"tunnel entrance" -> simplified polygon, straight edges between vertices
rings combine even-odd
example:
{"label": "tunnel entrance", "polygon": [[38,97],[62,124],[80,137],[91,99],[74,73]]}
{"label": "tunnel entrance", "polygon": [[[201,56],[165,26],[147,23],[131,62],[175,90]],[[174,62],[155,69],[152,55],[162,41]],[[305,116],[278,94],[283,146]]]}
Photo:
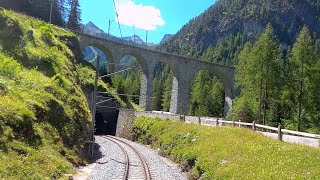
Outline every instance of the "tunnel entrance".
{"label": "tunnel entrance", "polygon": [[110,111],[102,112],[97,112],[96,115],[96,122],[95,126],[96,130],[95,134],[98,135],[111,135],[115,136],[116,134],[117,123],[119,112],[119,110],[108,110]]}

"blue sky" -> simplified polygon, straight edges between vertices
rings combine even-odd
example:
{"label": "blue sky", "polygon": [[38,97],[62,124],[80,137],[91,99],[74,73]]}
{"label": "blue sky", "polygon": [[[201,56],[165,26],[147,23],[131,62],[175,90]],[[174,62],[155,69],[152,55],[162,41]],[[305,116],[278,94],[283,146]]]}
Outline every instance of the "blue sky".
{"label": "blue sky", "polygon": [[[162,38],[164,34],[174,34],[185,24],[191,19],[199,15],[212,5],[217,0],[114,0],[119,13],[119,19],[123,36],[131,36],[134,34],[133,25],[136,33],[138,35],[145,41],[146,31],[147,29],[149,33],[148,38],[148,42],[158,43]],[[106,32],[107,32],[109,19],[113,20],[110,30],[111,35],[120,36],[120,35],[114,7],[113,0],[80,0],[82,15],[82,23],[86,24],[91,21]]]}

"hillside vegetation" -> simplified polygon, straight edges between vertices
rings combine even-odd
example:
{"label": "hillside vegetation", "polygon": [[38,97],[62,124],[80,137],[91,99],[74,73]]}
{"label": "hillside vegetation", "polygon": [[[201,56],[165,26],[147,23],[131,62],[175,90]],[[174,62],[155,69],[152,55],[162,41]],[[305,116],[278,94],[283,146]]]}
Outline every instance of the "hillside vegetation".
{"label": "hillside vegetation", "polygon": [[[272,126],[276,126],[280,123],[288,129],[316,133],[320,133],[320,103],[319,98],[320,50],[320,0],[267,0],[263,1],[247,0],[219,0],[203,13],[182,27],[180,31],[169,40],[157,47],[172,53],[185,55],[205,61],[234,66],[236,70],[235,76],[237,93],[233,105],[227,117],[231,120],[241,120],[249,122],[254,121]],[[212,86],[211,80],[213,75],[207,74],[201,75],[201,70],[196,76],[191,89],[189,107],[189,114],[204,116],[221,116],[223,104],[223,88],[217,79]],[[208,86],[209,90],[202,88]],[[211,97],[207,98],[209,93]]]}
{"label": "hillside vegetation", "polygon": [[310,32],[314,32],[316,36],[320,37],[320,2],[317,0],[266,0],[262,1],[252,0],[219,0],[203,13],[182,27],[178,33],[174,35],[171,39],[162,44],[159,48],[163,49],[169,52],[186,55],[197,58],[200,58],[206,61],[215,62],[225,64],[236,64],[239,53],[247,41],[256,42],[257,38],[265,29],[269,22],[275,30],[275,34],[279,39],[284,48],[294,43],[300,31],[305,24],[309,27]]}
{"label": "hillside vegetation", "polygon": [[[77,165],[85,163],[82,152],[91,118],[84,90],[89,90],[93,89],[94,75],[94,69],[82,60],[77,37],[71,33],[48,24],[42,21],[38,21],[0,8],[0,179],[56,179],[63,178],[65,173],[70,173],[73,164]],[[99,89],[113,92],[107,85],[100,81]]]}
{"label": "hillside vegetation", "polygon": [[161,154],[181,164],[186,171],[190,171],[191,178],[198,179],[198,178],[209,179],[319,179],[320,175],[320,149],[293,144],[284,143],[264,136],[244,128],[222,127],[210,127],[193,124],[187,124],[180,122],[175,122],[170,120],[150,119],[142,117],[135,120],[131,131],[133,140],[146,144],[151,145],[153,149],[158,149]]}

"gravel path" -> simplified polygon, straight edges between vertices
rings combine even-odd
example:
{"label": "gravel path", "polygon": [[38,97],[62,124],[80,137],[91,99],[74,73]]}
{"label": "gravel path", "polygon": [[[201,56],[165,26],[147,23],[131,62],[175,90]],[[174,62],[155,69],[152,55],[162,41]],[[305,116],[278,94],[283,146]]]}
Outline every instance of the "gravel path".
{"label": "gravel path", "polygon": [[[115,143],[100,136],[96,136],[96,143],[100,146],[99,149],[101,153],[101,158],[98,159],[94,168],[91,174],[90,179],[95,180],[122,180],[125,169],[125,157],[119,146],[118,147]],[[139,153],[145,160],[148,166],[151,173],[151,180],[182,180],[187,179],[182,175],[181,171],[178,166],[165,158],[158,155],[155,151],[151,149],[136,143],[123,139],[121,139],[129,144],[136,149]],[[135,179],[139,180],[144,178],[141,174],[141,169],[138,164],[136,155],[127,147],[123,143],[123,147],[128,151],[129,159],[133,159],[130,163],[130,169],[137,173],[135,175],[131,175],[129,170],[130,179]]]}

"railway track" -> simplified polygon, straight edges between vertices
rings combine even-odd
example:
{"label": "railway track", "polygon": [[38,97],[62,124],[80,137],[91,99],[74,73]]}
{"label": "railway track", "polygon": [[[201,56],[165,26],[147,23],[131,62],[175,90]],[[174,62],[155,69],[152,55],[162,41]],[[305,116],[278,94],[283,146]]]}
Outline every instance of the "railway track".
{"label": "railway track", "polygon": [[103,136],[103,138],[108,140],[116,144],[121,150],[125,158],[124,166],[125,166],[123,174],[123,180],[136,180],[140,179],[151,180],[151,174],[148,165],[144,159],[136,149],[132,146],[126,142],[118,138],[111,136]]}

